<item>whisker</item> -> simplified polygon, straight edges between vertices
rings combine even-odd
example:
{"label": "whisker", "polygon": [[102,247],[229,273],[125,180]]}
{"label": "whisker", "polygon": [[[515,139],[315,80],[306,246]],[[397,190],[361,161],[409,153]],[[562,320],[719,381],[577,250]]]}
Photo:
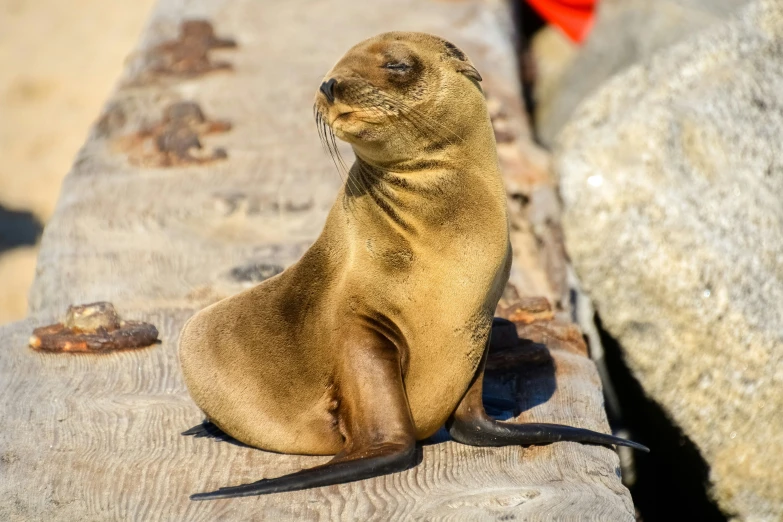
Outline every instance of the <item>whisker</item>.
{"label": "whisker", "polygon": [[[419,121],[426,124],[434,131],[433,125],[437,126],[448,132],[459,140],[464,142],[464,139],[446,126],[424,114],[407,104],[400,99],[386,92],[379,89],[378,94],[391,103],[396,104],[404,110],[399,112],[407,112],[411,113],[419,119]],[[436,133],[441,137],[446,137],[441,134]]]}
{"label": "whisker", "polygon": [[329,126],[325,124],[324,127],[327,133],[327,145],[329,148],[335,167],[340,171],[344,173],[346,178],[343,182],[348,184],[350,188],[360,194],[361,191],[356,180],[351,176],[351,172],[346,165],[339,150],[333,130]]}
{"label": "whisker", "polygon": [[[335,157],[335,151],[332,150],[329,140],[327,136],[331,135],[333,140],[333,136],[323,117],[319,111],[317,111],[316,121],[316,125],[323,148],[329,155],[336,169],[342,184],[346,183],[342,174],[341,165],[345,170],[345,166],[343,162],[338,163]],[[339,151],[336,152],[339,156]]]}

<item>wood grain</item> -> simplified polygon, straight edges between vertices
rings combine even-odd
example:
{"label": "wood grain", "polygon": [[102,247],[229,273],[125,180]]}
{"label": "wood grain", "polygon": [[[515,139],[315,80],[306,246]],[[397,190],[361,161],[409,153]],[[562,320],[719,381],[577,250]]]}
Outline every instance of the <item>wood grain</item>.
{"label": "wood grain", "polygon": [[[176,339],[185,320],[197,309],[247,287],[231,276],[231,269],[251,263],[286,266],[295,261],[319,233],[341,179],[321,150],[311,113],[312,99],[322,76],[348,47],[368,36],[390,29],[422,30],[445,36],[466,51],[481,70],[489,98],[499,100],[512,140],[501,146],[501,157],[511,190],[529,191],[546,181],[539,152],[531,142],[520,100],[511,30],[505,4],[499,1],[378,0],[373,2],[216,0],[160,1],[118,87],[64,182],[55,216],[45,231],[28,319],[0,329],[0,520],[633,520],[633,504],[620,480],[618,457],[611,449],[565,442],[542,447],[474,448],[446,441],[423,446],[423,463],[405,472],[356,483],[264,497],[198,502],[188,501],[188,493],[275,476],[323,462],[324,458],[274,454],[221,442],[178,435],[202,419],[183,385],[176,355]],[[32,329],[61,318],[68,305],[100,300],[113,301],[123,318],[150,322],[158,327],[163,344],[136,351],[101,355],[38,354],[26,346]],[[591,361],[581,355],[552,350],[554,366],[521,372],[520,419],[562,423],[608,431],[597,372]],[[168,168],[133,168],[116,141],[158,121],[169,102],[195,100],[210,119],[231,121],[232,131],[203,138],[204,146],[225,148],[229,159],[205,165]],[[144,79],[145,51],[176,36],[179,21],[194,18],[211,19],[219,36],[235,38],[239,48],[215,55],[234,69],[186,79]],[[554,297],[561,291],[530,224],[516,215],[514,283],[521,294]]]}

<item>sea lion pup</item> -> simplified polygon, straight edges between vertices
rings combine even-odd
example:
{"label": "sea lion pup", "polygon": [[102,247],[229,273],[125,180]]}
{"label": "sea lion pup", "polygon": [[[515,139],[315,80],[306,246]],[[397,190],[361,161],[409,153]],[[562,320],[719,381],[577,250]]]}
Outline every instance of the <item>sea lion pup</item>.
{"label": "sea lion pup", "polygon": [[[283,492],[352,481],[407,469],[416,463],[415,441],[430,437],[445,423],[456,442],[486,446],[574,441],[644,447],[609,435],[553,424],[514,424],[492,420],[482,406],[483,369],[493,314],[508,278],[511,260],[505,191],[498,165],[494,136],[477,70],[459,49],[435,35],[396,32],[379,35],[354,46],[331,70],[316,94],[315,113],[322,137],[333,153],[337,152],[331,133],[353,145],[356,157],[319,238],[295,265],[257,286],[199,311],[182,329],[179,351],[184,377],[192,397],[213,424],[240,442],[274,452],[336,456],[326,464],[280,477],[193,495],[196,500]],[[185,433],[199,434],[199,426]]]}

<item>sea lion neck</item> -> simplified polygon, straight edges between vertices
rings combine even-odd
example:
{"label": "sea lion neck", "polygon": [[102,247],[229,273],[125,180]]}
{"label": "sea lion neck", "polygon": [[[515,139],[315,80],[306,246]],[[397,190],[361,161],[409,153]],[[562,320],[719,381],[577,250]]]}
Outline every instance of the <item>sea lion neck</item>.
{"label": "sea lion neck", "polygon": [[418,171],[430,170],[434,167],[450,168],[452,163],[448,154],[444,154],[444,147],[439,149],[438,153],[426,153],[426,145],[418,144],[410,144],[404,155],[394,156],[386,154],[382,156],[378,155],[368,154],[366,150],[358,150],[354,145],[353,150],[360,168],[369,168],[376,172],[385,174],[389,173],[412,174]]}
{"label": "sea lion neck", "polygon": [[[418,215],[421,209],[431,212],[434,206],[439,204],[438,197],[441,193],[450,173],[445,169],[431,169],[426,172],[418,169],[394,170],[366,161],[358,155],[349,172],[344,189],[346,206],[352,210],[347,215],[359,223],[367,222],[381,223],[404,235],[418,235],[421,229],[422,218]],[[416,159],[405,163],[395,163],[395,167],[406,165],[411,168]]]}
{"label": "sea lion neck", "polygon": [[455,200],[462,198],[465,193],[499,192],[492,187],[499,184],[496,168],[464,168],[465,157],[460,165],[458,159],[447,156],[428,155],[422,158],[416,158],[394,164],[394,168],[383,168],[357,157],[348,174],[344,189],[345,203],[349,220],[356,220],[357,226],[364,228],[366,224],[378,225],[410,240],[433,233],[433,226],[437,229],[449,223],[454,224],[456,219],[463,221],[466,215],[474,215],[482,211],[480,202],[471,200],[463,201],[461,205],[454,205]]}

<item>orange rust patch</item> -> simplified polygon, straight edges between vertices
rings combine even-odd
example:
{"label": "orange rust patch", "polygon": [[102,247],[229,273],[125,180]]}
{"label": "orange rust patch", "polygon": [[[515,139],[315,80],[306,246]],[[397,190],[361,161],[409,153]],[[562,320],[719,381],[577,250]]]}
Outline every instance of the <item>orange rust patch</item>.
{"label": "orange rust patch", "polygon": [[544,297],[521,297],[516,300],[507,306],[499,307],[497,311],[497,315],[518,324],[529,324],[537,321],[554,319],[554,315],[549,301]]}
{"label": "orange rust patch", "polygon": [[198,104],[194,102],[176,102],[166,108],[161,122],[133,134],[121,137],[114,141],[114,146],[127,154],[130,163],[135,166],[146,167],[170,167],[208,163],[227,158],[227,152],[221,148],[209,149],[202,146],[201,138],[209,134],[226,132],[232,128],[230,122],[217,120],[213,121],[208,120]]}
{"label": "orange rust patch", "polygon": [[517,330],[518,334],[521,339],[527,339],[534,342],[544,344],[551,349],[559,349],[571,352],[579,355],[588,356],[588,350],[580,329],[575,324],[558,321],[538,321],[531,324],[517,326]]}
{"label": "orange rust patch", "polygon": [[91,304],[69,307],[65,322],[36,328],[29,342],[30,347],[38,351],[81,353],[105,353],[113,351],[146,347],[157,342],[158,331],[153,325],[142,322],[121,320],[111,303],[100,302]]}
{"label": "orange rust patch", "polygon": [[233,39],[217,37],[211,22],[204,20],[188,20],[181,23],[179,37],[156,46],[145,54],[147,65],[142,80],[150,77],[194,77],[221,70],[226,71],[234,69],[229,62],[211,61],[210,52],[215,49],[229,49],[236,48],[237,44]]}
{"label": "orange rust patch", "polygon": [[496,312],[498,316],[515,324],[518,340],[514,343],[506,330],[509,323],[495,319],[493,334],[499,337],[498,341],[491,345],[486,367],[487,371],[503,371],[524,366],[550,364],[552,359],[550,350],[563,350],[583,356],[588,356],[588,350],[580,329],[574,324],[555,320],[551,305],[545,297],[516,297],[511,304],[500,304]]}

